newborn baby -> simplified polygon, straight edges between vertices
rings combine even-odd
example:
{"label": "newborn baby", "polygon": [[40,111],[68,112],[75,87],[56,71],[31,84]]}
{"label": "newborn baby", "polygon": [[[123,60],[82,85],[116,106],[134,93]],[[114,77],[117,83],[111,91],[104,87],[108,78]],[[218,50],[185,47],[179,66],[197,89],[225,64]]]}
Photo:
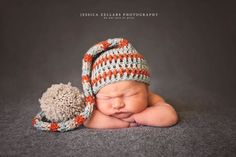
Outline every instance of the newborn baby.
{"label": "newborn baby", "polygon": [[149,91],[148,86],[143,83],[135,81],[121,81],[106,86],[101,89],[96,96],[96,107],[91,118],[85,121],[84,125],[89,128],[120,128],[133,127],[141,125],[156,126],[162,127],[174,125],[177,121],[177,115],[174,109],[168,104],[159,96]]}
{"label": "newborn baby", "polygon": [[95,45],[83,56],[82,81],[86,105],[93,106],[93,110],[92,115],[82,124],[89,128],[121,128],[134,127],[142,125],[165,127],[173,125],[177,123],[177,114],[172,106],[165,102],[163,98],[155,94],[149,90],[150,80],[150,75],[149,68],[146,61],[142,55],[136,51],[132,45],[125,39],[119,38],[105,40]]}

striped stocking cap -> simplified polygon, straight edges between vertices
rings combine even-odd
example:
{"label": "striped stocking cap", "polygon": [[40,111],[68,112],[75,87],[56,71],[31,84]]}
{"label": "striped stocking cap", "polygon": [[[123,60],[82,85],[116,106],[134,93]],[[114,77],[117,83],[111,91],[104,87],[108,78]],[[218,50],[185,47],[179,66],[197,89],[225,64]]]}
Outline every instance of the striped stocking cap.
{"label": "striped stocking cap", "polygon": [[145,59],[141,54],[136,51],[133,47],[126,39],[120,38],[116,38],[110,39],[100,42],[89,49],[85,54],[83,58],[82,69],[82,82],[85,101],[85,107],[83,112],[73,118],[66,121],[60,122],[47,122],[43,120],[45,117],[45,113],[42,111],[38,113],[32,121],[33,126],[40,130],[51,131],[56,131],[63,132],[75,129],[82,125],[84,121],[90,117],[93,111],[93,108],[95,104],[95,96],[100,89],[105,86],[112,83],[124,80],[133,80],[145,83],[149,85],[150,81],[149,69]]}
{"label": "striped stocking cap", "polygon": [[115,39],[110,39],[98,43],[89,49],[83,58],[82,73],[82,81],[83,89],[87,111],[89,111],[86,118],[90,116],[92,112],[93,108],[95,104],[95,96],[101,88],[109,84],[120,81],[125,80],[133,80],[145,83],[149,85],[150,79],[149,69],[146,61],[142,55],[136,51],[134,47],[125,39],[121,38],[113,38]]}

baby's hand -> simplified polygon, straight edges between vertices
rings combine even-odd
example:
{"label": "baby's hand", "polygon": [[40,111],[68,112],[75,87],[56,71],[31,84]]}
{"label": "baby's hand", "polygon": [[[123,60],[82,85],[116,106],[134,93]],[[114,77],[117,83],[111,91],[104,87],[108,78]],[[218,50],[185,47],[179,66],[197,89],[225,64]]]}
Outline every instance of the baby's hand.
{"label": "baby's hand", "polygon": [[121,120],[131,123],[135,123],[135,120],[133,115],[135,114],[133,114],[127,118],[121,119]]}
{"label": "baby's hand", "polygon": [[130,122],[132,123],[128,123],[130,124],[129,127],[135,127],[140,126],[135,122]]}
{"label": "baby's hand", "polygon": [[165,102],[158,102],[152,106],[148,107],[144,110],[141,112],[134,115],[133,116],[135,122],[144,125],[152,126],[167,127],[176,124],[178,119],[177,114],[173,107]]}
{"label": "baby's hand", "polygon": [[141,126],[141,124],[139,124],[135,121],[134,116],[135,118],[135,114],[132,114],[130,117],[122,119],[124,121],[128,122],[129,123],[129,127],[134,127]]}
{"label": "baby's hand", "polygon": [[129,123],[120,119],[114,117],[108,116],[102,113],[98,110],[95,109],[93,112],[92,116],[84,122],[84,126],[86,126],[88,128],[125,128],[129,127]]}

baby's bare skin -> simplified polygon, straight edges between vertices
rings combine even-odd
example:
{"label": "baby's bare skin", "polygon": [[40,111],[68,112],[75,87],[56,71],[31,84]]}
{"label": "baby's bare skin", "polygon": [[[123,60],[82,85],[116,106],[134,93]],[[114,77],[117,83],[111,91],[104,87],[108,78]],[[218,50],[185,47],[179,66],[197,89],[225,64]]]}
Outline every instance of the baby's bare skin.
{"label": "baby's bare skin", "polygon": [[143,83],[135,81],[122,81],[110,84],[104,87],[97,93],[96,98],[96,107],[93,112],[92,116],[84,122],[84,125],[89,128],[122,128],[133,127],[141,125],[155,126],[162,127],[166,127],[171,126],[177,123],[178,117],[176,112],[173,107],[165,102],[163,98],[149,91],[147,85]]}

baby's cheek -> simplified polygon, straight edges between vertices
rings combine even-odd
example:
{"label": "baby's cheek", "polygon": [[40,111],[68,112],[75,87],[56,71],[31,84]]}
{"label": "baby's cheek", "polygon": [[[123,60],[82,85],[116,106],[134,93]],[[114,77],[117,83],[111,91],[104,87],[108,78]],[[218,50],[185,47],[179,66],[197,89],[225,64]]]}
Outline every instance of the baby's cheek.
{"label": "baby's cheek", "polygon": [[147,106],[147,100],[139,99],[131,99],[133,100],[126,101],[126,104],[127,108],[130,112],[137,113],[138,113],[144,110]]}
{"label": "baby's cheek", "polygon": [[103,113],[107,115],[109,115],[110,114],[111,106],[109,101],[105,101],[101,100],[102,101],[96,101],[96,108]]}

